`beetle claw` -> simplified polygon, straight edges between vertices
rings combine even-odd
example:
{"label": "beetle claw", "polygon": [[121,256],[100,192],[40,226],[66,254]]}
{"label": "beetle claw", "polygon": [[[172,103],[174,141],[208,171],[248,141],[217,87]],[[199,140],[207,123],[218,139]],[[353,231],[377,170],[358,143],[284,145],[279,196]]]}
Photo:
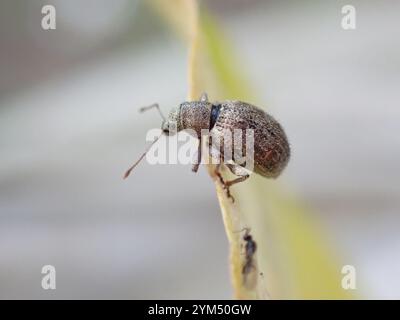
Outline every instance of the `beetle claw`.
{"label": "beetle claw", "polygon": [[222,176],[217,167],[217,168],[214,172],[215,176],[218,178],[221,185],[223,189],[224,190],[225,190],[227,198],[230,199],[234,204],[235,200],[234,197],[231,195],[230,190],[230,184],[224,180]]}
{"label": "beetle claw", "polygon": [[235,200],[233,196],[232,196],[230,192],[229,188],[230,187],[226,188],[226,195],[232,202],[233,204],[235,201]]}

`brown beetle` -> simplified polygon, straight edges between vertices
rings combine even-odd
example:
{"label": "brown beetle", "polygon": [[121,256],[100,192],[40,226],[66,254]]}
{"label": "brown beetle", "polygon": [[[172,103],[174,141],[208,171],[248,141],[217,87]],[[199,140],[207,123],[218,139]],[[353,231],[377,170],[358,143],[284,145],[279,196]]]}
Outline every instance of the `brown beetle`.
{"label": "brown beetle", "polygon": [[[219,156],[223,158],[224,131],[229,130],[242,129],[240,130],[252,129],[254,133],[254,172],[265,177],[274,178],[278,177],[287,164],[290,156],[290,149],[288,141],[284,131],[280,124],[271,116],[257,107],[247,103],[239,101],[226,101],[219,103],[212,103],[208,101],[207,93],[203,93],[199,101],[184,102],[178,107],[173,109],[170,113],[167,120],[162,114],[157,103],[153,105],[140,109],[144,111],[154,107],[157,108],[164,120],[162,124],[162,132],[166,135],[172,135],[180,131],[187,129],[193,130],[200,141],[198,146],[197,161],[193,164],[192,169],[195,173],[198,170],[201,158],[201,147],[202,129],[208,129],[210,136],[218,138],[223,142],[219,147]],[[224,163],[237,178],[230,181],[224,181],[219,171],[220,163],[216,168],[215,173],[219,178],[226,190],[230,198],[229,187],[236,183],[246,180],[249,176],[249,172],[243,168],[246,166],[242,163],[237,163],[233,157],[233,163]],[[140,161],[145,155],[147,150],[140,158],[125,174],[125,178],[129,175],[132,170]],[[245,151],[246,146],[244,141],[242,146]],[[172,126],[176,126],[176,130],[171,130]],[[209,142],[211,147],[213,147],[212,142]],[[154,144],[158,139],[151,143]]]}

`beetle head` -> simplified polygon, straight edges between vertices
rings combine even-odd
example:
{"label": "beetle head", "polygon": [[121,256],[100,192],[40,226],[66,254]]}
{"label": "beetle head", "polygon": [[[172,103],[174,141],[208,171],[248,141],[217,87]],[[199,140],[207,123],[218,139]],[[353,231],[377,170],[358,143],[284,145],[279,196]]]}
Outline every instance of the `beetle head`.
{"label": "beetle head", "polygon": [[180,107],[176,108],[173,108],[169,114],[167,119],[162,122],[161,128],[163,133],[168,136],[176,134],[178,131],[182,130],[180,123]]}

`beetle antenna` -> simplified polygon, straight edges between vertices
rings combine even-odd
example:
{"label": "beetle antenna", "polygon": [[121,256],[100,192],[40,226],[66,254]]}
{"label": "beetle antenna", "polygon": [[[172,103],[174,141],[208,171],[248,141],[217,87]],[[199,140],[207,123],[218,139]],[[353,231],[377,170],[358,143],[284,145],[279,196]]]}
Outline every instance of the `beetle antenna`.
{"label": "beetle antenna", "polygon": [[125,173],[123,178],[125,179],[129,176],[131,172],[141,161],[145,156],[147,153],[151,148],[159,139],[163,134],[162,132],[150,145],[146,150],[139,158]]}
{"label": "beetle antenna", "polygon": [[236,233],[240,233],[244,231],[248,233],[250,233],[251,230],[250,227],[244,227],[240,230],[236,231],[233,232]]}
{"label": "beetle antenna", "polygon": [[139,110],[141,113],[151,109],[153,108],[157,108],[158,111],[163,120],[166,121],[166,119],[161,110],[159,106],[159,104],[155,103],[154,104],[140,108]]}

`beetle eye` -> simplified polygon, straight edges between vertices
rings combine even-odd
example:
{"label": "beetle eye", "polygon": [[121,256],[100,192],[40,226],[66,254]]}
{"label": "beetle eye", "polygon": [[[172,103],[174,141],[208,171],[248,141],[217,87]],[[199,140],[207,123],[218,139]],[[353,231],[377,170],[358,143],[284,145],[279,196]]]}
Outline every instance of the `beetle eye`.
{"label": "beetle eye", "polygon": [[162,132],[167,135],[169,134],[169,126],[167,121],[163,121],[161,125]]}

